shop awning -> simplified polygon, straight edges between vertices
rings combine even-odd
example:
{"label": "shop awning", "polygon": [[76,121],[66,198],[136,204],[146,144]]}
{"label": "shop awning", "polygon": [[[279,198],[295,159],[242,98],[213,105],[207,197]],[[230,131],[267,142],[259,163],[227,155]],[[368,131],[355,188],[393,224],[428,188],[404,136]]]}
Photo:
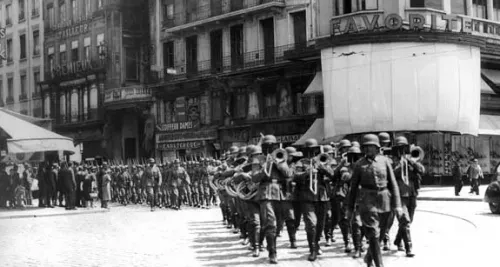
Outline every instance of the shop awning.
{"label": "shop awning", "polygon": [[319,143],[320,142],[324,139],[324,120],[323,118],[319,118],[314,121],[314,122],[302,137],[293,144],[294,145],[304,145],[306,140],[312,138],[316,139]]}
{"label": "shop awning", "polygon": [[490,115],[480,115],[479,132],[479,134],[484,135],[500,135],[500,116]]}
{"label": "shop awning", "polygon": [[494,83],[496,84],[500,84],[500,72],[499,70],[485,69],[481,69],[481,73],[484,75]]}
{"label": "shop awning", "polygon": [[65,137],[40,127],[10,114],[10,112],[5,112],[4,109],[0,109],[0,129],[8,135],[7,144],[8,153],[27,153],[51,151],[63,151],[71,153],[69,154],[76,153],[72,138]]}
{"label": "shop awning", "polygon": [[315,76],[314,78],[307,88],[303,95],[323,94],[323,82],[322,73],[321,71],[317,71]]}
{"label": "shop awning", "polygon": [[492,88],[482,79],[481,80],[481,93],[486,94],[496,94]]}

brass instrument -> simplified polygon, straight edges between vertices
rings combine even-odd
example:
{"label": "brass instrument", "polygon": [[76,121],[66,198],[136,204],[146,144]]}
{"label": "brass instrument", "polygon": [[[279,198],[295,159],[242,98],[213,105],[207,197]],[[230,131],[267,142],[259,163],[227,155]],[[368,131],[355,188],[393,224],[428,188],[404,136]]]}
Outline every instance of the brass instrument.
{"label": "brass instrument", "polygon": [[409,183],[408,161],[418,162],[423,160],[425,156],[425,154],[424,150],[420,147],[412,144],[410,147],[410,155],[405,155],[401,156],[401,161],[400,159],[401,167],[401,176],[406,185]]}
{"label": "brass instrument", "polygon": [[279,148],[275,150],[271,153],[272,157],[275,162],[279,163],[287,161],[288,157],[288,154],[286,150],[282,148]]}
{"label": "brass instrument", "polygon": [[[245,200],[249,200],[255,197],[255,196],[258,192],[258,184],[254,183],[250,181],[246,181],[241,183],[236,187],[236,190],[235,190],[239,198]],[[243,192],[242,192],[245,188],[249,191],[247,193]]]}
{"label": "brass instrument", "polygon": [[317,173],[315,172],[314,171],[313,161],[311,159],[309,166],[309,187],[310,191],[316,195],[317,194],[318,182]]}
{"label": "brass instrument", "polygon": [[422,161],[424,159],[425,155],[425,153],[423,149],[419,146],[413,145],[413,143],[410,147],[410,151],[411,159],[412,159],[416,162]]}

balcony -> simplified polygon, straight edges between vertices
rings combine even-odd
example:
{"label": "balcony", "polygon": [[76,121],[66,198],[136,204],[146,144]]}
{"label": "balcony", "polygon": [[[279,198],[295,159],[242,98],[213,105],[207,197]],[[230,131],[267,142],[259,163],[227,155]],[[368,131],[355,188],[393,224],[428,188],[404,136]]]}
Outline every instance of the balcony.
{"label": "balcony", "polygon": [[34,18],[40,16],[40,12],[38,8],[34,8],[34,10],[33,8],[31,14],[32,18]]}
{"label": "balcony", "polygon": [[176,33],[188,30],[192,30],[195,27],[204,26],[212,23],[216,24],[228,20],[240,19],[240,18],[254,15],[261,12],[270,11],[281,12],[276,8],[284,8],[286,5],[284,0],[245,0],[241,1],[229,1],[221,3],[223,1],[214,1],[218,3],[214,7],[209,3],[205,5],[198,5],[189,10],[185,8],[180,12],[174,14],[172,18],[167,18],[161,23],[166,33]]}
{"label": "balcony", "polygon": [[25,20],[25,14],[26,13],[23,12],[19,13],[18,18],[19,23],[24,22]]}
{"label": "balcony", "polygon": [[58,115],[56,118],[55,122],[56,126],[69,126],[69,127],[81,124],[89,124],[99,122],[101,117],[100,114],[102,113],[99,108],[95,108],[93,109],[89,109],[88,113],[83,114],[79,113],[80,114],[72,114]]}
{"label": "balcony", "polygon": [[28,100],[28,98],[26,93],[23,93],[19,95],[19,100],[20,102],[24,102]]}
{"label": "balcony", "polygon": [[[212,60],[200,61],[193,65],[185,64],[177,65],[172,68],[165,68],[161,71],[157,72],[152,79],[152,83],[171,82],[176,82],[191,79],[205,78],[214,75],[227,75],[239,72],[258,69],[264,67],[269,67],[275,65],[290,62],[284,58],[284,53],[295,47],[292,45],[284,45],[286,46],[272,47],[254,51],[246,52],[238,56],[226,56],[215,62],[212,62]],[[168,69],[170,73],[166,73]],[[176,74],[169,74],[174,72]]]}

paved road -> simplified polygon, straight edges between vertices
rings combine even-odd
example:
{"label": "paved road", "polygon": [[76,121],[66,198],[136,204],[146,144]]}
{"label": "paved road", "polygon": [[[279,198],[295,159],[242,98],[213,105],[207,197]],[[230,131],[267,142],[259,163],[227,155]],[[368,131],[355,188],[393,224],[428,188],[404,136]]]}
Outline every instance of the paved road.
{"label": "paved road", "polygon": [[[70,216],[0,220],[0,266],[136,266],[248,266],[267,265],[267,251],[258,259],[250,257],[250,251],[241,245],[238,236],[232,233],[221,224],[219,210],[214,208],[210,210],[186,209],[181,211],[163,210],[152,213],[145,207],[129,207],[112,208],[111,212]],[[384,254],[386,266],[469,266],[480,263],[492,263],[496,254],[483,251],[497,251],[498,242],[486,242],[487,238],[495,237],[500,240],[499,231],[491,232],[485,229],[499,224],[500,216],[491,216],[485,203],[426,202],[420,201],[413,230],[416,257],[412,259],[405,258],[403,253],[392,251]],[[308,251],[303,226],[299,230],[299,249],[294,250],[288,249],[286,234],[278,241],[278,252],[279,266],[363,266],[362,260],[355,260],[344,253],[340,243],[324,249],[324,253],[317,262],[311,263],[306,261]],[[477,255],[481,260],[475,260],[471,255]],[[396,227],[392,228],[392,236],[395,236]]]}

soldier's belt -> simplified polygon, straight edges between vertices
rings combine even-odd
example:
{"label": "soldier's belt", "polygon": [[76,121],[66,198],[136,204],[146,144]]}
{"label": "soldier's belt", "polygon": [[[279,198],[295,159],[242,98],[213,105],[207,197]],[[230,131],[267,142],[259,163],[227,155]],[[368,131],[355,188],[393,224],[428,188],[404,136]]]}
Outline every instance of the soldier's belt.
{"label": "soldier's belt", "polygon": [[271,179],[271,183],[275,184],[278,183],[278,179]]}
{"label": "soldier's belt", "polygon": [[367,190],[382,191],[386,190],[388,188],[386,187],[369,186],[366,186],[362,185],[361,188]]}

